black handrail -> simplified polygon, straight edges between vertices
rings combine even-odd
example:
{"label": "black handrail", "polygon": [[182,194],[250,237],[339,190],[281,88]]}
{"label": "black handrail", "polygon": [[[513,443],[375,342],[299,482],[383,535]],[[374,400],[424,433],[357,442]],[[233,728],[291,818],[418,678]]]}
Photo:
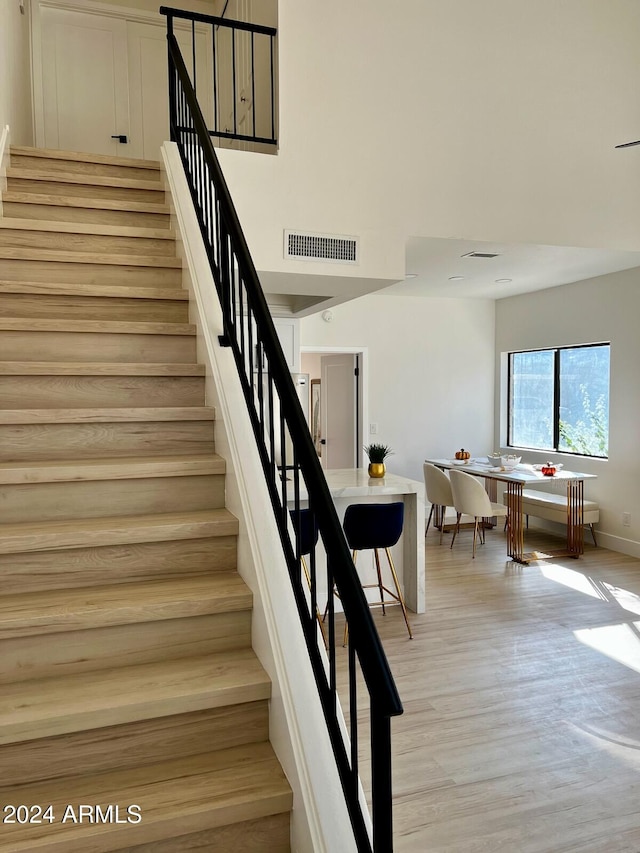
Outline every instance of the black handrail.
{"label": "black handrail", "polygon": [[[173,31],[171,9],[160,9],[168,18],[168,43],[171,139],[177,143],[222,307],[225,330],[220,341],[232,349],[253,428],[305,638],[358,850],[385,853],[392,850],[391,739],[389,718],[402,713],[402,705],[336,513],[246,242]],[[369,697],[372,777],[373,844],[369,835],[359,796],[357,694],[358,670],[362,673]],[[322,552],[313,547],[307,555],[309,583],[302,571],[300,511],[306,501],[312,513],[326,556],[328,660],[319,642],[317,592]],[[344,736],[338,704],[334,584],[349,627],[349,742]]]}
{"label": "black handrail", "polygon": [[[235,140],[273,147],[277,146],[275,70],[273,60],[277,30],[271,27],[165,7],[160,7],[160,13],[166,15],[171,22],[176,19],[190,22],[191,45],[188,52],[191,64],[191,81],[199,103],[209,117],[208,133],[219,140]],[[195,23],[201,24],[204,37],[197,46]],[[225,49],[232,54],[224,61]],[[261,84],[256,92],[256,80]],[[244,57],[244,62],[239,61],[238,57]],[[211,90],[206,94],[210,83]]]}

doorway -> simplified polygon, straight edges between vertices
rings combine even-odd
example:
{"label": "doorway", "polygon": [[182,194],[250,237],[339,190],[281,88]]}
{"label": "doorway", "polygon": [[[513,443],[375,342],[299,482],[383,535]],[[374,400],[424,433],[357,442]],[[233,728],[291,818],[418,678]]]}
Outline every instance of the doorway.
{"label": "doorway", "polygon": [[310,406],[310,426],[323,469],[357,468],[362,466],[363,448],[368,432],[366,428],[368,413],[367,386],[367,351],[363,348],[333,347],[301,347],[301,368],[303,373],[308,374],[311,395]]}

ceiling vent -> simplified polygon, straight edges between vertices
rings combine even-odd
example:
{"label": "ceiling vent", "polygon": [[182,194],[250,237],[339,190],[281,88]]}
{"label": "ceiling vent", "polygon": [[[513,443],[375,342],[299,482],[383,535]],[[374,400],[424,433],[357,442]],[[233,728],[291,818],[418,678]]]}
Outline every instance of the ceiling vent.
{"label": "ceiling vent", "polygon": [[493,253],[477,252],[473,251],[468,253],[461,256],[461,257],[472,258],[482,258],[486,259],[498,257],[500,253]]}
{"label": "ceiling vent", "polygon": [[285,230],[284,235],[284,254],[285,258],[301,260],[308,260],[355,265],[359,263],[358,252],[358,239],[353,237],[328,235],[324,234],[307,233]]}

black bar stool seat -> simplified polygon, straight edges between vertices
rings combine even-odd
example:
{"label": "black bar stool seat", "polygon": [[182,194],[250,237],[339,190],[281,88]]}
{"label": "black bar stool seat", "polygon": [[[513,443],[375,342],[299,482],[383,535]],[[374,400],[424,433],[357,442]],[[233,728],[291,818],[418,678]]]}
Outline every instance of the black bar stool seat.
{"label": "black bar stool seat", "polygon": [[[363,584],[363,589],[378,587],[381,602],[369,602],[369,606],[381,606],[384,614],[386,604],[390,603],[385,597],[385,593],[400,605],[410,638],[412,634],[404,598],[393,562],[390,550],[399,540],[402,534],[404,517],[404,504],[400,502],[381,504],[353,504],[348,506],[345,513],[343,524],[345,535],[353,556],[355,566],[358,550],[374,550],[377,575],[377,583]],[[388,588],[383,582],[379,556],[379,549],[384,549],[390,568],[395,591]],[[348,636],[348,626],[345,626],[345,646]]]}

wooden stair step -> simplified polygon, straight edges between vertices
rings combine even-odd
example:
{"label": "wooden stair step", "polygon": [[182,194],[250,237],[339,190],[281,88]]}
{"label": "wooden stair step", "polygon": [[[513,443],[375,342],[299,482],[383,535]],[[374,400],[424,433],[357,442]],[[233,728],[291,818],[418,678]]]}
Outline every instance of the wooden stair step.
{"label": "wooden stair step", "polygon": [[52,319],[81,319],[109,321],[187,323],[189,319],[189,303],[182,299],[177,300],[131,297],[125,294],[103,296],[98,293],[56,293],[51,287],[48,292],[17,292],[19,288],[7,291],[0,286],[0,301],[2,314],[6,317],[19,318],[17,317]]}
{"label": "wooden stair step", "polygon": [[46,261],[50,263],[71,263],[95,265],[100,264],[115,266],[155,267],[173,269],[182,269],[182,262],[181,258],[161,255],[132,255],[58,250],[34,248],[6,247],[0,246],[0,260],[27,261]]}
{"label": "wooden stair step", "polygon": [[10,145],[10,154],[20,156],[31,157],[39,159],[68,160],[89,164],[99,164],[132,167],[146,169],[153,173],[157,173],[157,179],[160,179],[160,162],[155,160],[120,157],[59,149],[40,148],[28,146]]}
{"label": "wooden stair step", "polygon": [[250,609],[252,605],[252,593],[237,573],[227,572],[201,577],[131,583],[126,585],[116,584],[85,588],[0,596],[0,639],[4,639],[77,630],[88,630],[108,626],[134,624],[233,612]]}
{"label": "wooden stair step", "polygon": [[169,215],[171,211],[169,205],[161,201],[154,202],[142,201],[134,199],[111,199],[103,198],[97,199],[84,196],[74,196],[71,191],[64,195],[51,194],[43,192],[39,193],[26,192],[15,189],[8,189],[2,195],[3,203],[16,203],[48,206],[106,210]]}
{"label": "wooden stair step", "polygon": [[151,376],[174,377],[205,376],[205,366],[201,364],[179,363],[158,363],[150,362],[146,363],[114,362],[16,362],[0,361],[0,376]]}
{"label": "wooden stair step", "polygon": [[60,296],[80,296],[84,297],[155,300],[166,300],[188,302],[190,297],[186,290],[179,288],[163,288],[114,286],[99,284],[91,284],[52,282],[36,282],[0,280],[0,293],[7,294],[26,294]]}
{"label": "wooden stair step", "polygon": [[174,540],[201,539],[222,536],[235,536],[238,532],[238,521],[229,511],[223,508],[185,512],[159,513],[134,516],[91,518],[30,523],[0,524],[0,554],[18,554],[25,552],[95,547],[127,544],[162,542]]}
{"label": "wooden stair step", "polygon": [[0,331],[62,332],[67,333],[95,333],[157,335],[184,335],[193,336],[197,333],[195,324],[185,323],[109,321],[105,320],[32,318],[13,318],[0,316]]}
{"label": "wooden stair step", "polygon": [[120,226],[95,223],[77,223],[13,218],[9,217],[0,218],[0,231],[7,230],[21,230],[27,232],[49,232],[69,234],[78,234],[120,237],[124,236],[129,237],[160,240],[168,242],[175,242],[175,234],[172,230],[152,228]]}
{"label": "wooden stair step", "polygon": [[169,456],[136,456],[28,462],[0,462],[0,485],[12,485],[26,483],[70,482],[158,477],[219,475],[225,473],[225,460],[216,454],[171,455]]}
{"label": "wooden stair step", "polygon": [[[176,256],[176,243],[171,239],[171,231],[165,231],[166,237],[157,237],[138,234],[102,234],[72,230],[61,230],[0,226],[0,247],[7,249],[25,249],[31,251],[56,251],[63,245],[65,252],[82,253],[91,253],[110,256],[115,255],[168,258]],[[32,223],[37,224],[37,220],[33,219]],[[130,229],[138,231],[143,229]]]}
{"label": "wooden stair step", "polygon": [[154,177],[149,180],[142,180],[135,178],[129,178],[118,175],[100,175],[87,172],[74,172],[50,171],[31,168],[19,168],[9,167],[6,171],[6,179],[62,183],[61,184],[101,187],[116,187],[130,189],[141,189],[164,194],[165,190],[159,179],[154,172]]}
{"label": "wooden stair step", "polygon": [[49,424],[102,423],[140,421],[148,421],[215,420],[215,411],[214,407],[198,406],[188,406],[186,407],[174,407],[112,408],[0,410],[0,424]]}
{"label": "wooden stair step", "polygon": [[[221,830],[224,846],[205,842],[197,847],[202,850],[282,851],[282,836],[272,844],[265,837],[260,847],[245,847],[241,838],[228,836],[233,824],[250,821],[258,828],[257,820],[289,812],[292,806],[292,792],[270,744],[259,742],[133,769],[86,776],[78,776],[2,791],[3,802],[13,802],[20,792],[22,802],[51,804],[55,819],[53,823],[2,826],[3,840],[12,853],[102,853],[119,849],[134,850],[139,844],[150,850],[195,850],[187,840],[188,846],[181,846],[181,840],[197,833],[206,839],[206,830]],[[121,823],[63,821],[66,805],[88,803],[118,806]],[[139,805],[140,823],[127,823],[127,808],[133,804]],[[174,837],[178,846],[165,847],[163,842]]]}
{"label": "wooden stair step", "polygon": [[7,594],[98,586],[117,582],[125,584],[141,581],[200,576],[222,571],[234,571],[236,567],[236,535],[220,535],[198,538],[188,538],[183,526],[176,526],[175,531],[181,538],[168,538],[147,542],[113,544],[45,550],[32,550],[0,554],[0,571],[3,593]]}
{"label": "wooden stair step", "polygon": [[270,681],[251,649],[239,649],[216,654],[83,673],[79,674],[46,678],[4,685],[0,697],[0,744],[12,743],[119,724],[270,698]]}
{"label": "wooden stair step", "polygon": [[121,407],[129,409],[133,407],[158,407],[164,403],[172,408],[178,406],[203,406],[205,402],[205,376],[141,375],[77,375],[73,376],[5,375],[0,375],[0,408],[15,410],[27,400],[34,409],[84,408]]}

